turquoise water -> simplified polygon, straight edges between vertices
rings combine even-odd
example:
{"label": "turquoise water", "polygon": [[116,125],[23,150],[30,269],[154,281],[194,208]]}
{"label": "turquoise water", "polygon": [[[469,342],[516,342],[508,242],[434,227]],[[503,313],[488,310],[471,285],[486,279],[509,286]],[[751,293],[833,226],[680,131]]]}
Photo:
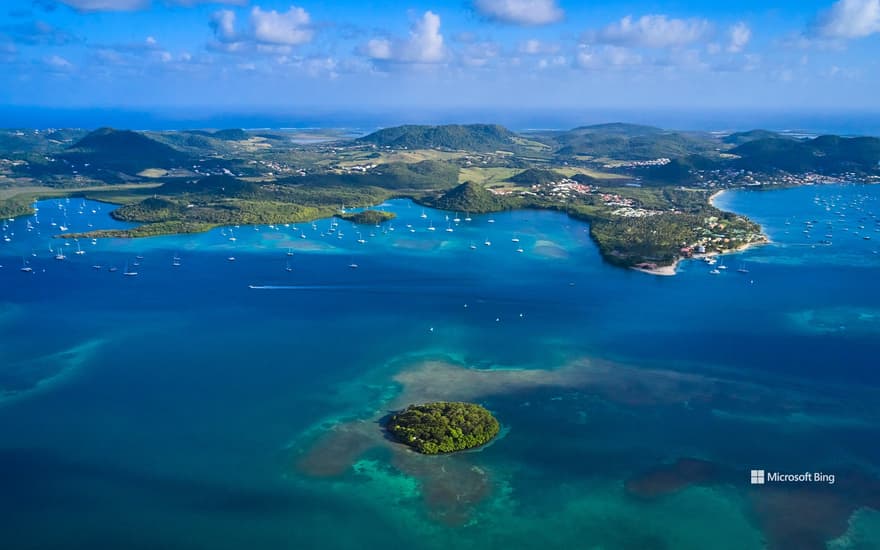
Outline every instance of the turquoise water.
{"label": "turquoise water", "polygon": [[[402,544],[414,548],[739,548],[880,548],[878,408],[880,333],[880,224],[880,187],[851,185],[723,194],[715,204],[750,216],[762,224],[774,243],[724,258],[719,276],[701,261],[684,262],[675,278],[654,277],[604,264],[584,225],[552,212],[522,211],[481,216],[426,210],[402,200],[382,205],[398,215],[390,229],[339,224],[341,240],[326,219],[313,225],[225,228],[208,234],[78,243],[51,238],[63,224],[72,231],[122,226],[108,217],[110,206],[73,199],[40,202],[38,216],[6,222],[0,249],[0,434],[0,537],[15,548],[123,547],[166,548],[380,548]],[[504,436],[481,451],[427,460],[383,441],[376,419],[407,400],[469,398],[493,409],[504,427]],[[834,487],[749,487],[749,468],[837,473]],[[680,459],[698,459],[702,475],[676,465]]]}

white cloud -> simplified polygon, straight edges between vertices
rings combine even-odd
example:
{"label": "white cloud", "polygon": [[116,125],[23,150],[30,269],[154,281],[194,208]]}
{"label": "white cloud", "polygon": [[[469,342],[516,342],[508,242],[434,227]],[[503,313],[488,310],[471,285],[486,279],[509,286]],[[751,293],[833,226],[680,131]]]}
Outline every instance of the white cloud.
{"label": "white cloud", "polygon": [[445,62],[447,54],[443,36],[440,32],[440,17],[431,11],[426,11],[424,15],[413,23],[409,35],[406,39],[371,39],[365,46],[364,50],[367,56],[375,60],[403,63],[418,63],[425,64]]}
{"label": "white cloud", "polygon": [[529,39],[519,44],[519,52],[528,55],[550,54],[558,52],[560,48],[557,44],[546,43],[536,39]]}
{"label": "white cloud", "polygon": [[557,67],[562,67],[568,65],[569,61],[565,56],[553,56],[555,57],[541,59],[538,63],[538,69],[547,69]]}
{"label": "white cloud", "polygon": [[499,45],[493,42],[480,42],[467,45],[463,50],[460,58],[463,65],[471,67],[483,67],[489,64],[494,59],[498,58],[501,50]]}
{"label": "white cloud", "polygon": [[302,8],[291,6],[287,12],[280,13],[274,10],[264,11],[258,7],[254,7],[251,12],[251,26],[254,39],[258,42],[268,44],[297,45],[309,42],[313,36],[313,31],[310,26],[310,15]]}
{"label": "white cloud", "polygon": [[815,33],[824,38],[837,39],[849,39],[865,37],[880,32],[880,0],[839,0],[826,11],[820,14],[815,25]]}
{"label": "white cloud", "polygon": [[51,68],[55,70],[61,71],[65,71],[74,67],[68,60],[63,57],[57,55],[53,55],[48,57],[44,58],[44,63]]}
{"label": "white cloud", "polygon": [[558,7],[556,0],[474,0],[474,7],[478,12],[489,19],[500,22],[521,25],[544,25],[556,22],[562,19],[564,15],[563,10]]}
{"label": "white cloud", "polygon": [[310,24],[310,15],[302,8],[291,6],[285,13],[274,10],[263,10],[259,7],[254,7],[250,13],[249,25],[245,31],[237,31],[237,18],[235,12],[228,10],[219,10],[212,14],[209,23],[214,33],[215,40],[208,44],[208,49],[228,53],[239,53],[251,51],[267,54],[283,54],[291,52],[291,48],[311,41],[314,35],[314,31]]}
{"label": "white cloud", "polygon": [[[61,3],[67,5],[80,12],[134,11],[149,8],[151,5],[151,0],[57,0]],[[200,4],[216,4],[237,5],[242,6],[247,4],[248,0],[165,0],[165,3],[187,7],[191,7]]]}
{"label": "white cloud", "polygon": [[745,22],[740,22],[729,28],[729,42],[726,50],[731,53],[739,53],[744,49],[751,39],[751,29]]}
{"label": "white cloud", "polygon": [[587,45],[580,45],[576,57],[577,65],[585,69],[595,69],[618,68],[629,66],[638,65],[642,63],[642,56],[626,48],[618,46],[606,45],[598,49]]}
{"label": "white cloud", "polygon": [[150,4],[150,0],[58,0],[62,3],[82,12],[117,11],[131,11],[148,8]]}
{"label": "white cloud", "polygon": [[638,19],[628,16],[597,31],[587,33],[586,37],[587,41],[621,46],[655,48],[662,48],[683,46],[705,38],[712,28],[711,24],[705,19],[671,19],[664,15],[645,15]]}
{"label": "white cloud", "polygon": [[235,30],[236,14],[230,10],[220,10],[212,14],[209,24],[214,31],[216,39],[224,43],[231,43],[237,41],[237,34]]}

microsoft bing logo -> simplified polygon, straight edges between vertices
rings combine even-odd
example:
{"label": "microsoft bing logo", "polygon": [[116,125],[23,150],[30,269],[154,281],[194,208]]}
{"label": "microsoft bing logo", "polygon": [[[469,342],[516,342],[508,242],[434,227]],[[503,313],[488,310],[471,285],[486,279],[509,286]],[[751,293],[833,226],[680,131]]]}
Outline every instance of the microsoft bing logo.
{"label": "microsoft bing logo", "polygon": [[765,470],[751,470],[751,474],[750,478],[751,484],[756,485],[761,484],[765,484]]}

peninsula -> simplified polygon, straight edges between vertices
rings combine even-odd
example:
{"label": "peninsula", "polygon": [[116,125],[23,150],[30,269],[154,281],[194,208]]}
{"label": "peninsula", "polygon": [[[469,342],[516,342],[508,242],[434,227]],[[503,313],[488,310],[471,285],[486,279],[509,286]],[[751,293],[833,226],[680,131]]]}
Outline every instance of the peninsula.
{"label": "peninsula", "polygon": [[607,262],[652,273],[671,273],[681,258],[730,252],[766,241],[759,226],[745,217],[718,210],[709,198],[720,190],[743,187],[755,189],[843,181],[880,182],[880,139],[871,137],[801,136],[760,130],[722,135],[616,123],[579,127],[571,130],[517,133],[493,124],[394,127],[356,138],[321,130],[322,141],[301,143],[283,131],[205,130],[142,132],[105,128],[97,130],[0,130],[0,216],[6,218],[31,213],[31,203],[41,197],[78,196],[120,205],[111,215],[119,220],[138,224],[129,229],[99,230],[63,237],[136,237],[203,231],[222,225],[294,223],[341,215],[361,224],[386,222],[389,213],[367,209],[391,198],[410,198],[421,205],[470,214],[525,208],[558,210],[590,224],[590,234]]}

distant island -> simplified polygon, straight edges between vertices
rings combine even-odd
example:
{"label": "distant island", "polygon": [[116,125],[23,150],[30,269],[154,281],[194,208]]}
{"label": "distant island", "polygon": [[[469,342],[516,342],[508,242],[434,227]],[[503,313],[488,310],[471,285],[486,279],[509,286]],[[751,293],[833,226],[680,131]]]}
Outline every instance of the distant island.
{"label": "distant island", "polygon": [[489,411],[477,404],[457,402],[435,402],[419,405],[411,405],[404,410],[391,416],[387,421],[386,428],[400,442],[423,454],[435,454],[456,452],[481,446],[493,439],[499,433],[500,424]]}
{"label": "distant island", "polygon": [[681,258],[726,253],[766,241],[760,227],[747,218],[715,208],[709,199],[720,190],[746,187],[752,189],[847,181],[880,182],[880,139],[872,137],[802,136],[762,130],[725,134],[666,130],[642,125],[610,123],[557,131],[515,132],[494,124],[393,127],[352,139],[325,129],[316,134],[324,141],[295,140],[285,131],[228,129],[145,132],[111,129],[0,130],[0,215],[4,218],[30,214],[33,200],[50,197],[78,196],[120,205],[111,216],[137,225],[129,229],[99,230],[62,237],[137,237],[206,231],[222,225],[296,223],[338,215],[341,205],[366,211],[342,215],[357,223],[382,223],[390,214],[368,209],[391,198],[409,198],[422,205],[470,215],[525,208],[558,210],[590,224],[590,234],[607,262],[652,273],[671,273]]}

